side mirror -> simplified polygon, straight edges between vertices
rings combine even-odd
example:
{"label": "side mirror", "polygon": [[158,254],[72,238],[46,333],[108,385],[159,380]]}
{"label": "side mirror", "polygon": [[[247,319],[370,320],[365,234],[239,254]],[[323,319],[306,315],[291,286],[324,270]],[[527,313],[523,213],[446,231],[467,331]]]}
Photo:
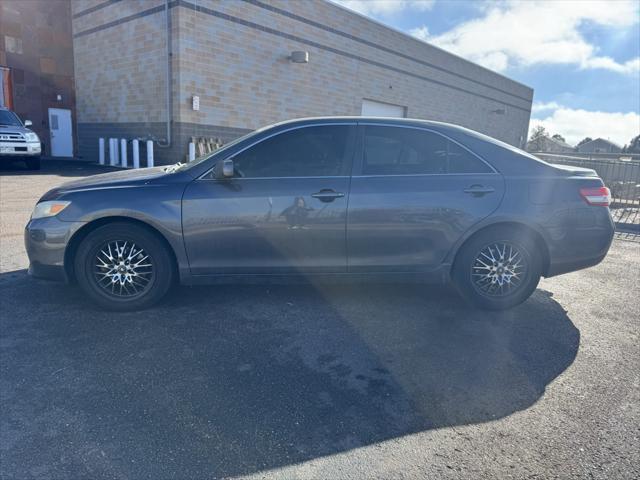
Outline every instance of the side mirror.
{"label": "side mirror", "polygon": [[25,120],[24,122],[24,126],[27,127],[29,127],[33,125],[32,121],[30,120]]}
{"label": "side mirror", "polygon": [[234,177],[234,163],[232,159],[226,159],[221,162],[217,162],[214,168],[215,179],[226,179]]}

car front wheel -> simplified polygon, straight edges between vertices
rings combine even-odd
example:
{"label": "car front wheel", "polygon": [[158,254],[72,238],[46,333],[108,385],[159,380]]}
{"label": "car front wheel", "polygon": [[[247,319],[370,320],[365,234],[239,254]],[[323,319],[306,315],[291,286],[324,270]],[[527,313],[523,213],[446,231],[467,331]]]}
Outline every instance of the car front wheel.
{"label": "car front wheel", "polygon": [[454,283],[462,296],[472,304],[489,310],[501,310],[511,308],[523,302],[535,291],[541,275],[542,263],[539,250],[531,237],[524,231],[500,228],[484,231],[469,240],[463,247],[456,259],[453,274]]}
{"label": "car front wheel", "polygon": [[89,233],[80,245],[76,253],[74,265],[77,279],[80,287],[94,302],[106,309],[120,311],[137,310],[152,306],[164,296],[172,284],[174,272],[171,256],[163,241],[157,235],[141,226],[125,223],[111,223],[100,227]]}

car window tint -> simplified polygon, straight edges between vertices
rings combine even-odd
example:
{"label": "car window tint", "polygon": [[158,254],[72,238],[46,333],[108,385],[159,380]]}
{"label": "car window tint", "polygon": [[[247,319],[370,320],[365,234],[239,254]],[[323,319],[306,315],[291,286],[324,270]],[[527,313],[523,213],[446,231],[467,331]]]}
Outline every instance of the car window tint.
{"label": "car window tint", "polygon": [[448,150],[449,166],[449,173],[467,174],[476,173],[491,173],[491,170],[488,165],[464,148],[453,142],[449,142]]}
{"label": "car window tint", "polygon": [[282,133],[267,139],[233,157],[235,170],[239,176],[247,178],[282,177],[335,176],[344,174],[344,167],[349,127],[344,125],[325,126],[305,127]]}
{"label": "car window tint", "polygon": [[368,175],[434,174],[447,173],[447,139],[439,135],[421,130],[407,128],[368,126],[365,128],[363,161],[363,174]]}
{"label": "car window tint", "polygon": [[363,175],[445,174],[446,173],[463,174],[492,172],[489,166],[466,149],[438,134],[418,129],[381,126],[367,126],[365,130],[363,152]]}

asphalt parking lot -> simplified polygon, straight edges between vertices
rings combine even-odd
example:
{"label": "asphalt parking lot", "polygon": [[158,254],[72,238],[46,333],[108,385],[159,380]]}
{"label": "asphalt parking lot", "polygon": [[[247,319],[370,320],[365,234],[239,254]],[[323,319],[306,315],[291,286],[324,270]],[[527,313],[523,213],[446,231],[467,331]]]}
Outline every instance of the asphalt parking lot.
{"label": "asphalt parking lot", "polygon": [[615,240],[608,257],[596,268],[542,281],[534,296],[516,309],[501,314],[471,311],[447,288],[399,285],[229,286],[178,288],[162,306],[144,312],[117,314],[98,311],[75,288],[29,278],[21,233],[38,196],[62,181],[98,172],[97,167],[55,162],[34,173],[15,168],[0,173],[0,479],[112,478],[116,479],[223,478],[576,478],[627,479],[640,478],[640,242],[628,235]]}

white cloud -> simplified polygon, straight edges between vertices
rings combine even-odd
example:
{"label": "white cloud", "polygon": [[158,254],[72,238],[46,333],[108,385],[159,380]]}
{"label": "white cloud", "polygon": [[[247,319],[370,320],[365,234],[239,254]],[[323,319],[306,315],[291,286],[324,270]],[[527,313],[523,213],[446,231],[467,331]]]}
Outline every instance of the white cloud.
{"label": "white cloud", "polygon": [[532,113],[536,113],[544,111],[555,110],[561,108],[561,105],[554,101],[550,102],[534,102],[532,106]]}
{"label": "white cloud", "polygon": [[640,72],[640,57],[629,60],[623,63],[619,63],[609,57],[595,57],[597,58],[588,59],[583,68],[602,68],[614,71],[620,73],[629,73]]}
{"label": "white cloud", "polygon": [[627,143],[634,136],[640,134],[640,115],[636,113],[589,111],[581,109],[572,109],[559,105],[555,102],[534,104],[533,112],[547,111],[551,112],[542,118],[532,118],[530,126],[532,129],[540,125],[544,126],[550,135],[559,134],[563,136],[569,144],[575,145],[585,137],[595,138],[599,137],[608,139],[622,146]]}
{"label": "white cloud", "polygon": [[432,7],[435,0],[332,0],[333,2],[365,15],[377,15],[386,16],[398,13],[407,10],[412,10],[423,11],[428,10]]}
{"label": "white cloud", "polygon": [[583,69],[605,69],[617,72],[634,74],[640,71],[640,58],[634,58],[624,62],[618,62],[610,57],[599,55],[598,48],[587,41],[579,30],[584,24],[595,24],[615,30],[628,28],[640,22],[640,3],[635,0],[605,1],[546,1],[542,0],[528,1],[512,0],[498,3],[487,3],[482,17],[465,22],[440,35],[425,37],[430,43],[501,72],[511,66],[529,66],[539,64],[562,64],[575,65]]}
{"label": "white cloud", "polygon": [[422,26],[409,30],[409,34],[415,37],[420,40],[427,41],[429,37],[429,31],[427,27],[427,26],[422,25]]}

